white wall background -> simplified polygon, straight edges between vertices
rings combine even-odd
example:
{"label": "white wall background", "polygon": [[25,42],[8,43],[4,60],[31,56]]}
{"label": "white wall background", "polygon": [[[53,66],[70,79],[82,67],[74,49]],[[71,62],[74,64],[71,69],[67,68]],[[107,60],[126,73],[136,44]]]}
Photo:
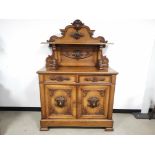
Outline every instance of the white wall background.
{"label": "white wall background", "polygon": [[[45,59],[50,52],[50,50],[47,45],[41,45],[40,43],[47,40],[51,35],[59,33],[59,29],[63,28],[76,19],[56,20],[0,20],[0,106],[36,107],[40,107],[38,78],[36,72],[45,65]],[[110,61],[110,66],[119,72],[117,79],[117,81],[114,108],[121,109],[138,109],[142,108],[145,90],[147,82],[147,76],[151,58],[153,45],[155,38],[155,20],[101,20],[90,20],[90,18],[80,18],[85,24],[96,30],[95,35],[96,36],[100,35],[105,37],[110,42],[114,42],[114,45],[108,47],[107,54]]]}

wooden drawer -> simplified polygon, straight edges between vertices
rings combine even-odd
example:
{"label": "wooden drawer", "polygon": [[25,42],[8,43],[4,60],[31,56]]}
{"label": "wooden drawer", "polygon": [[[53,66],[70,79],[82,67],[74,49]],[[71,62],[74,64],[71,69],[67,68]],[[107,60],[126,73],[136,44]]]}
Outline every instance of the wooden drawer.
{"label": "wooden drawer", "polygon": [[87,83],[92,82],[98,82],[102,83],[107,82],[111,82],[111,76],[107,76],[99,75],[95,76],[97,75],[94,75],[90,76],[80,76],[79,78],[79,82],[80,82],[84,83],[82,82],[86,83],[89,82]]}
{"label": "wooden drawer", "polygon": [[75,75],[54,75],[48,74],[50,75],[45,75],[45,81],[48,82],[61,82],[65,83],[68,82],[66,83],[76,82],[76,78]]}

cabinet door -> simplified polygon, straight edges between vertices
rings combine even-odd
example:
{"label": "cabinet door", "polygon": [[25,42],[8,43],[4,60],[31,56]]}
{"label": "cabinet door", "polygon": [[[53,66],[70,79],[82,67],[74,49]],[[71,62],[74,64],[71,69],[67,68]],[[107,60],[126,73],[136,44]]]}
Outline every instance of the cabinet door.
{"label": "cabinet door", "polygon": [[75,86],[57,85],[45,85],[45,97],[46,107],[47,117],[50,118],[75,118],[76,116],[76,90]]}
{"label": "cabinet door", "polygon": [[78,96],[78,118],[105,118],[107,117],[108,109],[109,96],[110,86],[81,86],[79,87]]}

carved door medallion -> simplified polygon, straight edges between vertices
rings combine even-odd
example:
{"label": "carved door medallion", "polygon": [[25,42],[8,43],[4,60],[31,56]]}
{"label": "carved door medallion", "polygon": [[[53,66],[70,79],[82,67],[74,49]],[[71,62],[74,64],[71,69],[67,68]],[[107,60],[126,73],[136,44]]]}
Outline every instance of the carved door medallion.
{"label": "carved door medallion", "polygon": [[75,91],[75,87],[73,86],[55,85],[54,86],[50,85],[46,85],[45,92],[46,90],[46,100],[47,112],[48,118],[75,118],[76,116],[76,111],[75,106],[76,102]]}
{"label": "carved door medallion", "polygon": [[78,110],[79,118],[105,118],[107,117],[108,107],[108,103],[110,87],[108,86],[80,86],[78,95],[79,93],[78,100],[79,98]]}

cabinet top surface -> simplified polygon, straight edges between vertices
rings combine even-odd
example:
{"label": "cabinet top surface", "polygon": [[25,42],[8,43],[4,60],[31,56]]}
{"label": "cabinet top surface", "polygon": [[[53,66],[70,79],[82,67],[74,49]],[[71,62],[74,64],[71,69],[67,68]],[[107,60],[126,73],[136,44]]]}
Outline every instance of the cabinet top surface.
{"label": "cabinet top surface", "polygon": [[89,74],[93,73],[91,74],[118,74],[118,72],[117,72],[111,68],[110,67],[106,70],[99,70],[95,67],[60,67],[56,70],[52,70],[45,68],[40,69],[37,73],[40,74],[47,74],[52,73],[50,74],[59,73],[63,73],[65,74],[70,73],[77,74],[75,73],[85,74],[89,73]]}

